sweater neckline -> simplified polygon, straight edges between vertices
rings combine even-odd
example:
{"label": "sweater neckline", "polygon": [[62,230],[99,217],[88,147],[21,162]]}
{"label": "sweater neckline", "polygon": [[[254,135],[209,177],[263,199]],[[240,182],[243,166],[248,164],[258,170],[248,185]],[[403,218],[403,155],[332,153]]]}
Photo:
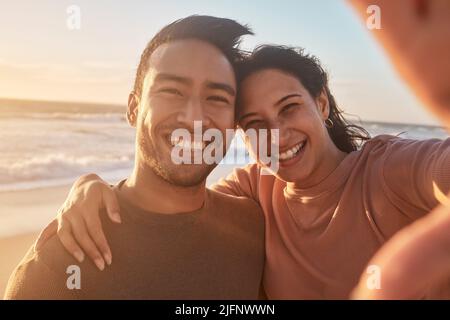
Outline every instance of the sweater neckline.
{"label": "sweater neckline", "polygon": [[123,180],[116,186],[115,191],[120,203],[121,208],[125,210],[131,220],[137,223],[146,225],[169,226],[175,227],[193,223],[197,221],[208,211],[209,203],[209,190],[206,189],[204,202],[201,208],[190,212],[172,213],[163,213],[145,210],[139,207],[139,204],[133,203],[127,199],[121,194],[120,189],[126,180]]}
{"label": "sweater neckline", "polygon": [[317,184],[313,186],[308,188],[290,187],[286,184],[284,191],[284,196],[288,199],[299,201],[305,203],[313,200],[327,195],[335,191],[344,184],[351,172],[357,158],[358,152],[354,151],[347,155],[331,173],[327,177]]}

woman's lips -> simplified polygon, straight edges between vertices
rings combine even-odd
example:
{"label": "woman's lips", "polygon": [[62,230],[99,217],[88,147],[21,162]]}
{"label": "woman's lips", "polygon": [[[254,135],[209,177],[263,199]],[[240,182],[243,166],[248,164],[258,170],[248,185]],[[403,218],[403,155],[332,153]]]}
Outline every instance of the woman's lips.
{"label": "woman's lips", "polygon": [[307,141],[306,139],[303,143],[303,145],[298,150],[292,158],[286,159],[284,160],[280,158],[279,161],[280,167],[284,168],[287,167],[291,166],[301,160],[305,152],[305,150],[307,146]]}

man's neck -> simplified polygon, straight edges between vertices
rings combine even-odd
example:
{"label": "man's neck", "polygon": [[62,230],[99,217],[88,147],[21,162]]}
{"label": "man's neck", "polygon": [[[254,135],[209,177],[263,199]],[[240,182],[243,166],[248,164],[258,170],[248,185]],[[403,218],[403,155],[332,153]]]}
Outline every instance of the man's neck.
{"label": "man's neck", "polygon": [[156,174],[149,168],[144,169],[136,166],[132,174],[121,187],[120,191],[124,197],[142,209],[149,211],[168,214],[175,213],[191,212],[200,209],[204,204],[206,193],[206,181],[200,185],[189,187],[185,187],[177,186],[168,182]]}

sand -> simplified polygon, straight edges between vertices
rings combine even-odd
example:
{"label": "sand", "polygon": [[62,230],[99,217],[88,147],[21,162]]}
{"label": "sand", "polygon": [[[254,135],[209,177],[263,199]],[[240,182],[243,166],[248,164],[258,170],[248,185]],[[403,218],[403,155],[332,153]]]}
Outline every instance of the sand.
{"label": "sand", "polygon": [[0,267],[0,299],[3,298],[4,293],[9,277],[14,269],[16,267],[35,240],[38,234],[39,233],[29,233],[26,234],[10,237],[0,239],[0,254],[1,258]]}
{"label": "sand", "polygon": [[[63,202],[71,186],[62,186],[30,190],[7,192],[0,192],[0,298],[2,298],[9,277],[13,270],[21,260],[38,235],[39,231],[55,217],[60,206]],[[16,219],[19,215],[22,219]]]}

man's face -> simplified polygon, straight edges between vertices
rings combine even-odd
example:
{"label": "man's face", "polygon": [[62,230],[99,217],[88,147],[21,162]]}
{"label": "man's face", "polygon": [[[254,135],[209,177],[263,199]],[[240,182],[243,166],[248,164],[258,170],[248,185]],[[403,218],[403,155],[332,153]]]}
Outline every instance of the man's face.
{"label": "man's face", "polygon": [[[138,107],[130,112],[137,112],[136,122],[137,132],[137,150],[138,164],[150,168],[158,175],[167,181],[176,185],[185,186],[194,186],[205,182],[207,176],[217,164],[207,164],[203,161],[199,164],[175,164],[171,156],[174,142],[171,138],[172,132],[177,129],[187,129],[190,133],[194,142],[194,121],[202,121],[202,131],[213,128],[219,130],[225,138],[225,130],[234,128],[234,116],[236,85],[233,68],[225,56],[215,47],[203,41],[189,39],[169,42],[158,47],[152,54],[149,61],[149,68],[143,83],[142,93]],[[224,155],[226,147],[224,143],[221,147]],[[198,152],[198,145],[192,151]]]}

